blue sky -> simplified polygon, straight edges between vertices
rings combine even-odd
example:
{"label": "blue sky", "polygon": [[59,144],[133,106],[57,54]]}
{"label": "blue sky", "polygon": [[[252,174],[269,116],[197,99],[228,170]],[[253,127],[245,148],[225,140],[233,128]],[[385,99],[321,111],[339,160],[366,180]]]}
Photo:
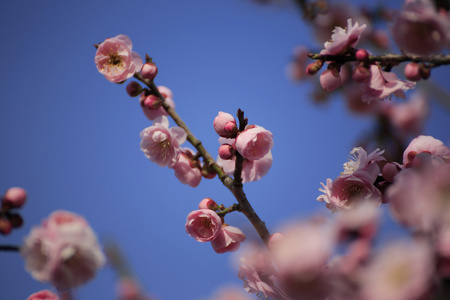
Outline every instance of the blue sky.
{"label": "blue sky", "polygon": [[[261,181],[247,184],[244,189],[256,211],[273,232],[285,222],[319,212],[328,213],[316,200],[321,181],[338,176],[357,137],[374,124],[372,120],[355,116],[347,112],[339,96],[324,107],[315,106],[310,99],[311,85],[294,83],[286,77],[285,68],[291,58],[293,47],[302,44],[318,47],[296,9],[286,5],[258,5],[248,0],[210,1],[203,0],[99,1],[16,1],[4,2],[0,11],[2,46],[0,50],[0,133],[2,144],[0,151],[0,191],[12,186],[21,186],[29,192],[28,204],[20,211],[25,220],[24,227],[1,239],[1,243],[19,243],[32,227],[58,208],[84,215],[101,239],[113,238],[119,243],[145,289],[160,299],[199,299],[207,297],[222,284],[242,285],[231,262],[233,254],[215,254],[210,245],[198,243],[185,233],[184,226],[188,212],[196,209],[200,200],[207,196],[226,205],[234,203],[232,196],[217,180],[205,180],[195,189],[181,184],[169,168],[161,168],[147,160],[139,149],[139,132],[151,124],[141,112],[137,99],[128,97],[124,85],[112,84],[97,72],[94,62],[95,49],[93,45],[118,34],[128,35],[133,42],[133,50],[143,56],[148,53],[160,68],[155,84],[167,86],[173,90],[176,109],[194,133],[215,157],[219,145],[212,123],[219,110],[235,114],[238,108],[244,110],[250,122],[264,127],[274,134],[273,167]],[[0,253],[2,296],[9,299],[25,299],[32,293],[51,286],[35,282],[24,269],[22,259],[16,253]],[[77,291],[78,299],[114,299],[115,272],[106,266],[94,280]],[[450,123],[447,110],[433,102],[431,116],[425,131],[448,144]],[[236,213],[227,218],[227,223],[242,228],[252,241],[254,232],[245,218]],[[438,83],[448,82],[449,70],[436,70]]]}

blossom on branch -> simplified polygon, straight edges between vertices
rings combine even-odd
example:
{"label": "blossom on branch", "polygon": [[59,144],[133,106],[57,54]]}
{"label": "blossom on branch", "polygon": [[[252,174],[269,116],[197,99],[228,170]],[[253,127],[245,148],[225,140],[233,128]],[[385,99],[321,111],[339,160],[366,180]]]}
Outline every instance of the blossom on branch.
{"label": "blossom on branch", "polygon": [[192,187],[197,187],[202,179],[202,175],[201,171],[199,167],[195,165],[195,163],[192,159],[194,155],[193,151],[187,148],[183,148],[180,154],[178,161],[171,167],[175,172],[175,176],[179,179],[181,183],[186,184]]}
{"label": "blossom on branch", "polygon": [[[149,96],[145,94],[147,93],[142,93],[139,99],[143,112],[145,115],[149,120],[153,120],[160,116],[167,116],[168,114],[165,110],[160,104],[158,108],[153,108],[146,105],[145,104],[146,99],[151,96],[155,97],[157,96],[151,95]],[[164,86],[158,86],[159,91],[165,99],[168,105],[174,109],[175,109],[175,104],[173,100],[173,96],[172,91],[168,88]]]}
{"label": "blossom on branch", "polygon": [[419,163],[417,158],[418,154],[429,154],[430,158],[434,160],[436,163],[443,162],[450,162],[450,149],[445,146],[443,142],[430,136],[421,135],[412,140],[404,152],[403,157],[403,164],[406,168],[412,166],[415,162]]}
{"label": "blossom on branch", "polygon": [[258,125],[250,125],[243,131],[237,136],[235,145],[238,152],[246,159],[251,161],[260,159],[267,155],[268,152],[272,149],[273,145],[273,136],[271,132]]}
{"label": "blossom on branch", "polygon": [[[243,163],[243,167],[241,176],[243,181],[241,182],[245,183],[259,180],[268,173],[269,169],[271,168],[273,159],[271,151],[270,151],[262,158],[257,160],[253,160],[253,161],[245,159]],[[217,164],[222,167],[225,173],[232,175],[235,170],[235,158],[228,160],[224,160],[217,156]]]}
{"label": "blossom on branch", "polygon": [[355,47],[358,42],[360,38],[362,33],[366,27],[365,23],[359,27],[358,21],[353,24],[352,19],[347,19],[347,28],[335,27],[331,36],[331,41],[325,42],[324,45],[325,49],[320,52],[320,54],[325,55],[339,55],[344,54],[350,50],[350,49]]}
{"label": "blossom on branch", "polygon": [[141,69],[143,63],[141,57],[136,52],[132,51],[132,41],[126,36],[121,34],[115,37],[107,39],[99,45],[95,57],[95,63],[99,72],[103,74],[106,78],[108,80],[112,82],[119,83],[124,81],[132,76]]}
{"label": "blossom on branch", "polygon": [[140,134],[141,139],[140,147],[141,149],[149,160],[156,163],[162,167],[166,166],[173,167],[178,160],[180,155],[180,150],[179,146],[186,140],[187,134],[181,127],[173,127],[169,129],[169,121],[166,116],[161,116],[156,118],[152,126],[145,128]]}
{"label": "blossom on branch", "polygon": [[78,286],[93,278],[96,272],[105,262],[105,257],[101,250],[94,233],[84,218],[68,211],[55,211],[39,226],[32,229],[29,235],[25,238],[23,246],[21,248],[21,253],[25,261],[26,268],[36,280],[43,282],[49,282],[59,289],[66,289]]}
{"label": "blossom on branch", "polygon": [[238,228],[224,224],[218,235],[215,239],[210,242],[215,252],[218,253],[233,252],[238,250],[241,242],[245,241],[246,237],[242,231]]}
{"label": "blossom on branch", "polygon": [[213,210],[207,209],[199,209],[192,212],[188,214],[187,219],[185,226],[186,232],[195,239],[200,242],[206,242],[211,241],[217,238],[221,231],[222,221],[220,217]]}

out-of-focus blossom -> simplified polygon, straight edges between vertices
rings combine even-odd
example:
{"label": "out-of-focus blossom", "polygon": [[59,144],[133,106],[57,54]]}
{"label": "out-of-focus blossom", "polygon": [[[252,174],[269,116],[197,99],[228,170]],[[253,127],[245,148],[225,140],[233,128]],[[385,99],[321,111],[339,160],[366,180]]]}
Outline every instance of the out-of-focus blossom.
{"label": "out-of-focus blossom", "polygon": [[186,184],[192,187],[197,187],[202,179],[202,174],[200,168],[193,163],[192,158],[194,154],[193,151],[187,148],[183,148],[177,161],[171,168],[175,170],[175,176],[179,179],[181,183]]}
{"label": "out-of-focus blossom", "polygon": [[428,0],[415,0],[413,1],[408,1],[396,17],[392,25],[392,33],[395,41],[402,50],[415,54],[424,55],[438,52],[445,47],[448,42],[448,34],[450,30],[450,20],[446,13],[438,12],[433,2]]}
{"label": "out-of-focus blossom", "polygon": [[1,205],[3,206],[7,206],[11,208],[18,208],[24,205],[26,201],[27,195],[26,191],[22,188],[18,187],[11,187],[6,191],[1,200]]}
{"label": "out-of-focus blossom", "polygon": [[[243,164],[243,168],[241,176],[243,180],[243,183],[245,183],[259,180],[268,173],[269,169],[271,168],[273,159],[271,151],[269,151],[263,158],[256,160],[252,161],[248,160],[244,160]],[[227,174],[233,174],[235,167],[235,158],[230,160],[224,160],[217,156],[217,162],[223,169]]]}
{"label": "out-of-focus blossom", "polygon": [[156,118],[152,126],[145,128],[140,134],[141,139],[140,147],[141,149],[149,160],[156,163],[162,167],[166,166],[173,167],[178,160],[180,155],[180,150],[179,146],[186,140],[186,133],[182,128],[176,127],[168,128],[169,124],[167,117],[161,116]]}
{"label": "out-of-focus blossom", "polygon": [[383,100],[387,98],[390,99],[394,95],[401,98],[405,98],[404,91],[411,89],[415,87],[415,83],[413,82],[398,79],[397,75],[391,72],[387,72],[383,71],[379,65],[372,64],[370,67],[370,81],[364,85],[365,89],[362,99],[362,101],[369,103],[374,100],[379,99]]}
{"label": "out-of-focus blossom", "polygon": [[342,239],[357,235],[358,239],[365,239],[370,240],[375,236],[377,229],[381,212],[378,208],[378,204],[371,202],[364,202],[353,209],[344,211],[336,215],[335,223],[335,227],[338,233],[338,236]]}
{"label": "out-of-focus blossom", "polygon": [[220,111],[216,117],[213,122],[213,126],[216,132],[219,136],[227,138],[234,137],[235,137],[236,134],[238,130],[235,119],[234,118],[231,114]]}
{"label": "out-of-focus blossom", "polygon": [[117,295],[120,300],[151,300],[151,297],[147,295],[144,295],[140,287],[134,278],[130,277],[124,277],[119,279],[118,283],[116,286],[116,291]]}
{"label": "out-of-focus blossom", "polygon": [[381,172],[384,179],[388,182],[393,182],[396,175],[397,176],[403,168],[403,166],[399,164],[394,162],[395,163],[389,162],[391,163],[386,163],[383,167],[382,171]]}
{"label": "out-of-focus blossom", "polygon": [[426,153],[430,154],[433,159],[437,162],[439,161],[446,162],[450,161],[450,149],[445,146],[442,141],[441,141],[430,136],[421,135],[412,140],[404,152],[403,157],[403,164],[405,167],[409,167],[413,164],[415,159],[417,155],[422,153]]}
{"label": "out-of-focus blossom", "polygon": [[134,75],[134,73],[139,71],[143,64],[141,57],[136,52],[132,51],[132,44],[130,39],[126,36],[121,34],[115,37],[106,39],[104,42],[99,45],[95,57],[95,63],[99,72],[103,74],[108,81],[119,83],[117,82],[122,82]]}
{"label": "out-of-focus blossom", "polygon": [[340,86],[342,82],[340,74],[338,70],[331,68],[329,68],[323,72],[322,73],[319,78],[320,83],[323,89],[327,92],[331,92],[335,90]]}
{"label": "out-of-focus blossom", "polygon": [[273,266],[272,261],[269,255],[263,252],[254,253],[254,254],[241,257],[241,264],[239,268],[238,277],[244,281],[244,288],[248,293],[255,294],[261,294],[266,297],[270,297],[275,300],[287,299],[281,289],[277,285],[277,279],[275,274],[275,270]]}
{"label": "out-of-focus blossom", "polygon": [[306,70],[309,59],[307,55],[309,53],[310,53],[309,49],[303,46],[299,46],[294,49],[293,54],[294,57],[292,62],[287,66],[287,71],[288,77],[296,81],[300,81],[306,78],[307,76]]}
{"label": "out-of-focus blossom", "polygon": [[318,201],[326,203],[326,207],[334,212],[341,210],[350,209],[366,201],[370,201],[380,205],[382,201],[382,193],[373,185],[373,181],[369,173],[360,170],[350,174],[343,174],[332,180],[329,177],[325,186],[322,182],[321,184],[323,188],[318,190],[324,193],[317,198]]}
{"label": "out-of-focus blossom", "polygon": [[417,135],[421,132],[424,125],[425,120],[428,114],[428,104],[426,98],[421,93],[416,93],[412,95],[409,101],[399,103],[385,102],[383,103],[382,108],[383,113],[388,117],[391,124],[398,128],[401,133],[406,134],[413,134]]}
{"label": "out-of-focus blossom", "polygon": [[[149,120],[153,120],[160,116],[165,116],[169,115],[167,113],[162,106],[156,109],[151,109],[143,104],[147,97],[144,92],[140,96],[139,100],[143,111],[145,115]],[[158,86],[158,89],[162,95],[163,96],[165,97],[165,100],[169,106],[175,109],[175,104],[173,100],[173,95],[171,91],[171,90],[164,86]]]}
{"label": "out-of-focus blossom", "polygon": [[385,160],[386,159],[382,156],[385,151],[378,148],[372,152],[368,155],[366,151],[361,147],[355,147],[350,153],[348,162],[344,163],[344,170],[343,174],[352,174],[359,170],[367,172],[373,183],[381,170],[380,169],[376,162]]}
{"label": "out-of-focus blossom", "polygon": [[355,47],[359,40],[362,33],[366,27],[365,23],[364,25],[359,26],[358,22],[353,23],[352,19],[347,19],[347,28],[335,27],[331,36],[331,41],[324,43],[325,49],[320,52],[320,54],[325,55],[339,55],[344,54],[350,49]]}
{"label": "out-of-focus blossom", "polygon": [[222,222],[220,218],[217,213],[209,209],[201,209],[190,212],[187,217],[187,221],[185,225],[186,232],[195,239],[200,242],[206,242],[211,241],[218,237],[221,230]]}
{"label": "out-of-focus blossom", "polygon": [[215,239],[210,242],[215,252],[218,253],[233,252],[238,250],[241,242],[245,241],[246,237],[242,231],[239,228],[231,226],[226,226],[224,225]]}
{"label": "out-of-focus blossom", "polygon": [[421,73],[420,72],[420,68],[419,64],[415,62],[407,63],[404,69],[405,76],[408,80],[417,81],[421,79],[422,79]]}
{"label": "out-of-focus blossom", "polygon": [[273,146],[273,136],[271,132],[267,130],[260,126],[254,125],[249,126],[237,136],[235,145],[238,152],[245,158],[252,161],[261,159],[269,153]]}
{"label": "out-of-focus blossom", "polygon": [[399,242],[388,245],[384,247],[367,267],[360,275],[362,299],[373,300],[385,299],[406,300],[420,299],[429,289],[434,267],[431,250],[425,242],[421,241],[413,241],[409,242]]}
{"label": "out-of-focus blossom", "polygon": [[59,300],[59,299],[58,295],[55,294],[48,290],[42,290],[40,291],[35,293],[31,295],[26,299],[28,300]]}
{"label": "out-of-focus blossom", "polygon": [[94,233],[84,218],[71,212],[63,211],[56,211],[51,214],[41,225],[32,229],[29,235],[25,238],[23,246],[21,248],[21,253],[25,261],[26,268],[36,280],[43,282],[49,282],[59,289],[65,289],[78,286],[93,278],[96,272],[105,262],[105,257],[101,250]]}
{"label": "out-of-focus blossom", "polygon": [[248,294],[243,291],[241,287],[223,286],[225,287],[222,287],[214,293],[212,297],[208,298],[211,300],[251,300],[254,298],[251,298]]}
{"label": "out-of-focus blossom", "polygon": [[343,91],[346,97],[346,104],[348,109],[352,112],[358,114],[374,114],[378,113],[380,106],[382,102],[378,101],[371,101],[370,103],[366,103],[361,100],[364,93],[364,85],[360,84],[356,82],[352,81],[353,82],[349,82],[343,86]]}

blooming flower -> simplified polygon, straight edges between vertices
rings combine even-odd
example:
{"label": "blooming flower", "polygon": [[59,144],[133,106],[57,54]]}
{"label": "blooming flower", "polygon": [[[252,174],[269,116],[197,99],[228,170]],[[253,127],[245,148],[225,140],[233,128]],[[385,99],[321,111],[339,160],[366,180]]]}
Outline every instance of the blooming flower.
{"label": "blooming flower", "polygon": [[210,242],[215,252],[218,253],[233,252],[238,250],[240,246],[240,242],[242,242],[247,238],[240,229],[232,226],[222,226],[222,230],[220,230],[219,235],[215,239]]}
{"label": "blooming flower", "polygon": [[264,157],[270,151],[273,146],[273,136],[271,132],[267,130],[260,126],[254,125],[249,126],[237,136],[235,145],[238,152],[246,159],[251,161],[260,159]]}
{"label": "blooming flower", "polygon": [[48,290],[42,290],[40,291],[35,293],[31,295],[26,299],[28,300],[59,300],[59,299],[58,295],[55,294]]}
{"label": "blooming flower", "polygon": [[115,37],[106,39],[104,42],[99,45],[95,57],[95,63],[99,72],[103,74],[109,81],[118,83],[126,80],[140,70],[143,64],[142,60],[138,54],[132,50],[132,44],[130,39],[126,36],[121,34]]}
{"label": "blooming flower", "polygon": [[352,19],[347,19],[347,28],[335,27],[331,36],[331,41],[324,42],[325,49],[320,52],[320,54],[325,55],[327,54],[332,55],[337,55],[344,54],[351,48],[355,47],[359,40],[362,33],[366,27],[365,23],[359,27],[358,21],[353,25]]}
{"label": "blooming flower", "polygon": [[44,282],[49,282],[59,289],[65,289],[78,286],[93,278],[96,272],[105,262],[105,258],[101,250],[94,233],[84,218],[71,212],[63,211],[55,211],[39,226],[32,229],[29,235],[25,238],[23,246],[21,248],[21,253],[25,261],[26,268],[36,280]]}
{"label": "blooming flower", "polygon": [[403,165],[406,167],[410,167],[413,163],[417,155],[421,153],[427,153],[431,155],[431,157],[438,161],[442,161],[445,162],[450,161],[450,149],[443,144],[443,142],[430,136],[426,136],[420,135],[411,141],[407,148],[405,150],[403,156]]}
{"label": "blooming flower", "polygon": [[374,100],[379,99],[384,100],[382,99],[390,98],[394,95],[401,98],[405,98],[404,91],[411,89],[415,87],[415,82],[407,81],[398,79],[397,75],[391,72],[382,71],[379,65],[372,64],[369,69],[370,73],[370,81],[364,84],[365,91],[362,97],[362,101],[369,103]]}
{"label": "blooming flower", "polygon": [[191,212],[187,217],[187,221],[185,225],[186,232],[195,239],[200,242],[206,242],[211,241],[218,237],[221,230],[222,222],[220,218],[217,213],[209,209],[200,209]]}
{"label": "blooming flower", "polygon": [[156,118],[152,126],[146,128],[139,134],[142,140],[140,144],[141,149],[149,160],[156,163],[162,167],[166,166],[173,167],[178,160],[180,155],[180,151],[179,147],[186,139],[186,133],[182,128],[176,127],[168,128],[169,122],[166,116],[161,116]]}
{"label": "blooming flower", "polygon": [[195,166],[192,160],[193,154],[192,150],[184,147],[184,151],[180,155],[178,161],[171,167],[175,172],[175,176],[179,179],[181,183],[186,184],[192,187],[197,187],[202,179],[202,175],[201,171],[199,167]]}
{"label": "blooming flower", "polygon": [[372,152],[368,155],[366,151],[361,147],[356,147],[350,152],[349,161],[344,164],[344,170],[343,174],[352,174],[356,171],[360,170],[365,171],[369,174],[372,179],[372,183],[375,180],[380,171],[380,169],[376,163],[376,162],[386,160],[382,155],[384,152],[384,150],[377,149]]}

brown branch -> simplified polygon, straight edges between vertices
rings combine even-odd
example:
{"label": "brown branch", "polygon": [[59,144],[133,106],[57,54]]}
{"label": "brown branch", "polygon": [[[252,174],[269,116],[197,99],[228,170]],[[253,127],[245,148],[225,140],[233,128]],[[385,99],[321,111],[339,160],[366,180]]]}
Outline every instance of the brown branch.
{"label": "brown branch", "polygon": [[20,250],[20,246],[14,245],[0,245],[0,251],[4,251],[19,252]]}

